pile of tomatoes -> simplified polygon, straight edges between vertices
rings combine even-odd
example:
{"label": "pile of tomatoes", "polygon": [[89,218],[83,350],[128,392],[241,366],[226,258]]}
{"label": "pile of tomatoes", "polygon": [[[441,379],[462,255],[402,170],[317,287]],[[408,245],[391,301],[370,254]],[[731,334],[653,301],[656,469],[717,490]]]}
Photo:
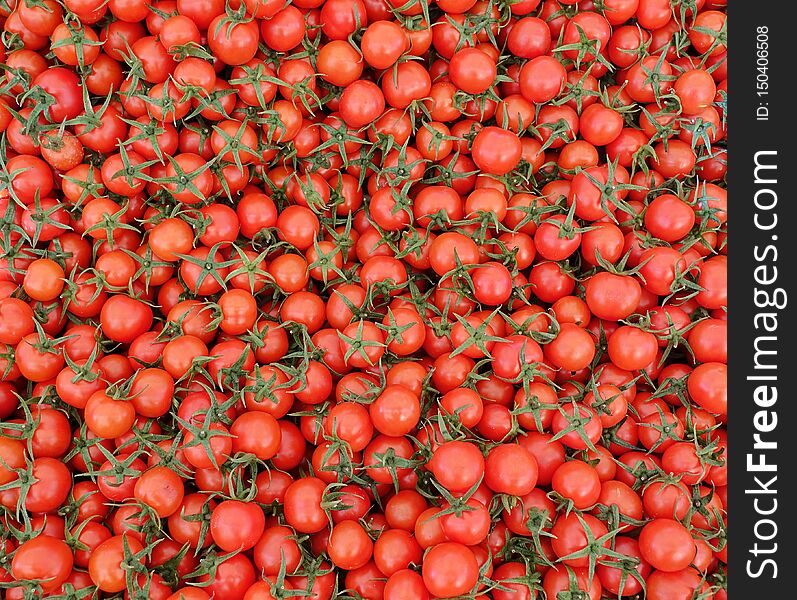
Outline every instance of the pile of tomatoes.
{"label": "pile of tomatoes", "polygon": [[0,598],[247,600],[589,599],[722,600],[726,597],[727,301],[726,226],[726,0],[2,0],[0,103]]}

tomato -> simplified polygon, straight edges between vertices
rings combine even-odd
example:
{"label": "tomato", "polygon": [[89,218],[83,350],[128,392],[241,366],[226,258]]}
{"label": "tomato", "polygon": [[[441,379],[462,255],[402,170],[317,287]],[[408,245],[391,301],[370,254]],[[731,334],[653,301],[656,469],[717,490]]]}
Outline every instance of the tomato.
{"label": "tomato", "polygon": [[15,349],[16,366],[21,374],[32,381],[40,382],[49,380],[55,377],[64,365],[64,358],[57,348],[54,340],[45,334],[42,339],[35,332],[22,337]]}
{"label": "tomato", "polygon": [[393,67],[392,72],[383,77],[381,86],[386,102],[393,108],[404,109],[414,102],[418,102],[429,95],[431,87],[431,80],[426,70],[415,62],[403,62]]}
{"label": "tomato", "polygon": [[383,434],[396,437],[405,435],[414,430],[418,423],[421,409],[418,397],[410,390],[400,385],[391,385],[386,387],[378,397],[369,405],[369,413],[376,430]]}
{"label": "tomato", "polygon": [[66,580],[72,571],[73,561],[72,553],[68,546],[61,540],[45,535],[40,535],[23,543],[17,548],[11,561],[11,575],[18,580],[41,580],[42,590],[49,591],[56,589]]}
{"label": "tomato", "polygon": [[[552,422],[552,429],[556,434],[564,432],[560,439],[564,445],[576,449],[586,449],[590,443],[594,444],[600,436],[603,429],[599,417],[592,408],[572,403],[563,406],[554,414]],[[571,422],[582,427],[583,431],[578,429],[565,431]]]}
{"label": "tomato", "polygon": [[556,338],[544,347],[546,358],[556,367],[571,371],[577,371],[586,367],[591,363],[595,353],[593,341],[589,333],[577,325],[570,323],[563,323]]}
{"label": "tomato", "polygon": [[491,87],[497,73],[496,65],[489,55],[476,48],[464,48],[454,53],[449,62],[448,72],[451,80],[458,88],[469,94],[481,94]]}
{"label": "tomato", "polygon": [[345,578],[344,583],[348,589],[353,590],[363,598],[370,600],[374,598],[382,597],[384,593],[385,583],[384,577],[378,569],[373,561],[369,561],[366,565],[348,572]]}
{"label": "tomato", "polygon": [[446,537],[450,541],[467,545],[473,545],[483,542],[489,533],[490,525],[490,518],[489,513],[485,505],[474,497],[467,501],[462,512],[455,512],[451,514],[445,514],[440,517],[442,530]]}
{"label": "tomato", "polygon": [[410,532],[398,529],[390,529],[382,532],[375,542],[374,547],[374,560],[376,565],[385,575],[389,577],[408,568],[410,564],[420,564],[422,557],[422,549]]}
{"label": "tomato", "polygon": [[597,577],[589,578],[588,568],[573,568],[562,566],[558,566],[548,570],[545,575],[542,582],[543,588],[547,597],[555,598],[559,593],[577,593],[584,594],[591,600],[599,600],[601,596],[601,585]]}
{"label": "tomato", "polygon": [[182,480],[175,472],[165,467],[156,466],[142,474],[135,485],[134,494],[137,499],[153,509],[159,517],[164,518],[171,516],[180,508],[184,495],[184,488]]}
{"label": "tomato", "polygon": [[543,55],[549,50],[551,42],[551,32],[544,20],[537,17],[529,17],[528,16],[520,19],[514,24],[507,37],[507,44],[513,55],[523,58],[530,59]]}
{"label": "tomato", "polygon": [[384,335],[380,329],[374,325],[363,321],[359,321],[349,325],[340,332],[341,339],[340,344],[341,350],[344,354],[344,360],[348,366],[362,369],[368,366],[377,364],[384,354]]}
{"label": "tomato", "polygon": [[369,25],[364,31],[361,42],[361,50],[365,61],[375,69],[387,69],[396,63],[403,53],[407,50],[409,45],[407,37],[401,27],[395,22],[388,20],[377,20]]}
{"label": "tomato", "polygon": [[708,362],[696,367],[689,376],[687,383],[690,396],[703,408],[713,413],[723,415],[727,413],[727,367],[724,363]]}
{"label": "tomato", "polygon": [[478,564],[472,551],[463,545],[449,542],[444,542],[433,547],[425,554],[422,575],[424,583],[431,594],[441,597],[449,597],[467,594],[476,585],[478,577]]}
{"label": "tomato", "polygon": [[[565,558],[587,547],[590,539],[602,538],[607,532],[607,528],[603,522],[588,514],[583,515],[580,520],[574,513],[558,517],[551,530],[553,535],[552,546],[554,553],[567,565],[571,567],[588,567],[589,558],[585,556],[570,558]],[[608,547],[608,540],[601,543],[602,547]],[[590,537],[586,532],[588,528],[590,532]]]}
{"label": "tomato", "polygon": [[284,560],[285,571],[291,573],[295,572],[301,561],[301,555],[299,546],[292,537],[293,533],[291,529],[281,526],[274,526],[266,529],[254,548],[254,562],[258,569],[262,570],[265,575],[277,575]]}
{"label": "tomato", "polygon": [[368,410],[360,404],[353,402],[343,402],[333,407],[327,416],[324,431],[329,435],[333,435],[347,442],[351,450],[356,452],[364,450],[372,438],[374,428]]}
{"label": "tomato", "polygon": [[494,175],[504,175],[516,167],[521,158],[522,148],[520,140],[514,133],[497,127],[485,127],[476,136],[473,141],[471,152],[473,160],[481,170]]}
{"label": "tomato", "polygon": [[249,453],[262,460],[266,460],[274,456],[279,448],[281,437],[279,426],[275,418],[270,414],[263,412],[247,412],[235,419],[230,428],[230,432],[233,436],[232,446],[233,452]]}
{"label": "tomato", "polygon": [[582,510],[595,504],[600,496],[601,486],[597,469],[579,461],[569,461],[561,464],[553,473],[551,484],[554,491],[572,502],[574,507]]}
{"label": "tomato", "polygon": [[294,6],[288,5],[269,19],[261,20],[261,34],[268,47],[279,52],[285,52],[299,44],[305,33],[306,27],[302,13]]}
{"label": "tomato", "polygon": [[[168,528],[173,540],[181,544],[187,543],[194,547],[205,547],[211,544],[213,540],[212,535],[209,531],[206,524],[216,505],[215,501],[203,494],[194,493],[192,494],[185,494],[181,502],[180,508],[168,517]],[[188,519],[199,514],[200,520]]]}
{"label": "tomato", "polygon": [[[611,565],[613,561],[607,564],[601,564],[596,569],[596,573],[603,588],[612,594],[631,594],[638,593],[643,589],[636,575],[625,576],[620,567]],[[642,579],[646,579],[651,571],[650,565],[642,558],[637,541],[632,538],[624,536],[618,536],[615,540],[615,548],[624,555],[639,561],[635,568],[636,571]]]}
{"label": "tomato", "polygon": [[333,40],[320,50],[317,59],[317,64],[322,78],[330,83],[343,87],[357,80],[362,72],[361,58],[356,49],[343,40]]}
{"label": "tomato", "polygon": [[368,25],[368,18],[364,3],[360,0],[348,4],[342,0],[329,0],[323,4],[320,16],[323,32],[332,40],[344,39],[359,29]]}
{"label": "tomato", "polygon": [[585,287],[586,295],[586,302],[590,310],[596,317],[611,321],[620,320],[629,316],[634,312],[639,303],[642,293],[642,288],[634,278],[605,272],[600,272],[587,280]]}
{"label": "tomato", "polygon": [[18,7],[18,12],[19,18],[23,25],[32,32],[38,35],[49,36],[53,31],[57,25],[61,23],[61,19],[63,12],[61,6],[55,2],[49,1],[39,5],[29,5],[25,4]]}
{"label": "tomato", "polygon": [[484,458],[479,450],[472,444],[466,442],[452,441],[440,445],[434,453],[429,465],[430,469],[440,484],[451,492],[464,492],[471,488],[479,479],[484,469]]}
{"label": "tomato", "polygon": [[342,118],[349,127],[358,129],[371,122],[381,115],[385,107],[385,99],[381,91],[373,82],[358,80],[345,87],[340,99],[340,113]]}
{"label": "tomato", "polygon": [[606,146],[612,143],[620,134],[623,128],[624,123],[621,114],[616,111],[601,104],[596,103],[590,105],[583,110],[580,116],[579,125],[579,132],[586,141],[596,146]]}
{"label": "tomato", "polygon": [[461,387],[457,387],[446,392],[440,400],[440,405],[443,410],[457,419],[466,427],[474,427],[479,423],[483,415],[484,408],[484,404],[478,393],[470,389]]}
{"label": "tomato", "polygon": [[126,572],[121,564],[126,561],[131,560],[144,564],[144,557],[139,554],[144,548],[135,537],[124,535],[117,535],[110,538],[95,548],[89,560],[88,570],[91,578],[97,588],[105,592],[114,593],[125,589]]}
{"label": "tomato", "polygon": [[547,55],[543,55],[534,58],[523,65],[520,72],[520,92],[529,102],[540,104],[548,102],[557,96],[563,89],[566,77],[566,71],[560,62]]}
{"label": "tomato", "polygon": [[688,567],[695,555],[694,543],[688,530],[677,521],[666,519],[655,519],[643,527],[639,537],[639,549],[644,559],[656,569],[668,572],[680,571]]}
{"label": "tomato", "polygon": [[132,426],[135,421],[135,407],[130,403],[120,399],[116,399],[106,395],[105,391],[97,391],[89,398],[85,405],[87,426],[92,433],[103,438],[116,438],[127,432]]}
{"label": "tomato", "polygon": [[6,166],[9,173],[13,173],[10,189],[13,196],[20,202],[24,204],[29,204],[33,202],[36,194],[46,197],[54,187],[52,172],[48,164],[35,156],[17,155],[9,159]]}
{"label": "tomato", "polygon": [[9,297],[0,299],[0,342],[11,345],[15,345],[19,343],[22,338],[34,332],[34,313],[32,309],[28,304],[21,300],[13,297]]}
{"label": "tomato", "polygon": [[527,449],[519,445],[503,444],[490,451],[485,462],[485,482],[494,492],[522,496],[530,493],[536,484],[538,476],[538,468],[536,459]]}
{"label": "tomato", "polygon": [[501,589],[498,589],[493,592],[493,597],[499,600],[506,600],[510,598],[525,598],[529,599],[533,597],[530,588],[522,582],[522,578],[527,577],[527,568],[522,564],[515,562],[507,562],[497,567],[492,576],[494,580],[500,582]]}
{"label": "tomato", "polygon": [[696,296],[695,299],[700,305],[708,309],[721,309],[727,306],[727,258],[721,255],[705,261],[701,268],[698,283],[702,289]]}
{"label": "tomato", "polygon": [[327,548],[329,553],[330,559],[334,565],[350,571],[364,566],[371,558],[374,546],[372,541],[360,524],[351,520],[346,520],[334,526],[330,535]]}
{"label": "tomato", "polygon": [[415,572],[409,569],[404,569],[395,572],[389,577],[385,585],[384,592],[384,596],[385,600],[409,600],[410,598],[420,600],[428,600],[429,596],[424,584],[421,576]]}
{"label": "tomato", "polygon": [[676,276],[684,271],[685,264],[682,255],[673,249],[665,247],[647,249],[640,257],[641,265],[639,272],[644,281],[643,285],[645,289],[660,296],[669,294],[676,283]]}
{"label": "tomato", "polygon": [[230,65],[238,65],[246,63],[253,58],[257,50],[257,45],[259,34],[257,23],[253,21],[232,24],[224,16],[219,15],[208,26],[208,44],[215,55],[223,62]]}
{"label": "tomato", "polygon": [[696,359],[701,362],[716,362],[727,363],[727,322],[717,319],[710,318],[704,320],[698,321],[694,327],[688,332],[688,341]]}
{"label": "tomato", "polygon": [[630,326],[624,326],[617,329],[608,339],[608,355],[614,364],[624,370],[631,371],[642,369],[653,361],[656,355],[658,345],[653,334]]}
{"label": "tomato", "polygon": [[[77,117],[83,109],[83,103],[82,96],[79,91],[79,79],[71,69],[56,67],[44,70],[36,75],[32,82],[53,98],[45,113],[51,122],[60,122],[64,119],[71,119]],[[93,63],[92,54],[95,58],[98,54],[98,46],[83,46],[85,64]],[[96,42],[96,35],[88,28],[85,35],[90,41],[92,36]],[[56,27],[56,32],[67,26],[62,24]],[[40,197],[46,197],[46,193],[40,191]],[[54,31],[53,38],[58,37]]]}
{"label": "tomato", "polygon": [[201,576],[198,581],[202,583],[208,582],[207,588],[211,596],[215,598],[231,600],[235,598],[242,598],[246,592],[255,582],[256,578],[253,566],[248,558],[241,554],[236,554],[222,561],[216,568],[215,576],[211,577],[209,573]]}
{"label": "tomato", "polygon": [[263,533],[265,526],[265,519],[261,510],[255,505],[233,500],[226,500],[219,503],[212,511],[210,522],[210,530],[214,543],[227,552],[235,550],[247,550],[253,548]]}
{"label": "tomato", "polygon": [[322,480],[315,478],[304,478],[293,483],[287,488],[284,503],[285,518],[287,523],[297,530],[303,533],[316,533],[328,525],[328,519],[321,506],[322,499],[326,485]]}
{"label": "tomato", "polygon": [[703,579],[698,571],[689,568],[677,572],[653,571],[648,578],[648,595],[654,600],[661,600],[668,598],[679,600],[692,597],[696,594],[704,594],[709,593],[709,585]]}
{"label": "tomato", "polygon": [[61,171],[67,171],[77,166],[83,158],[83,145],[74,135],[68,134],[64,134],[60,138],[56,138],[43,134],[40,138],[40,144],[42,156],[51,166]]}

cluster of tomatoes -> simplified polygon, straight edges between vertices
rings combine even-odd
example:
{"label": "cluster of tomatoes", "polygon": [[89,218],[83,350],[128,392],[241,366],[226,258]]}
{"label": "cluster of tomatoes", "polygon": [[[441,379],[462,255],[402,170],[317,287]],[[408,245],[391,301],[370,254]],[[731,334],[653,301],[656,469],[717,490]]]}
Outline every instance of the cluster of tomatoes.
{"label": "cluster of tomatoes", "polygon": [[726,597],[726,104],[726,0],[2,0],[0,107],[0,598],[227,600],[313,599],[424,600],[433,598],[721,600]]}

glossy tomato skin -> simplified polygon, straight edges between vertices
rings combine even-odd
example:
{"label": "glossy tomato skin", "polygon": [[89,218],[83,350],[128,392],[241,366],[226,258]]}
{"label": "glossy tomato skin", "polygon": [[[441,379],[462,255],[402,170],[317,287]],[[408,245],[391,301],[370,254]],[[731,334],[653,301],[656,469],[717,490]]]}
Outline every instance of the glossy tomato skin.
{"label": "glossy tomato skin", "polygon": [[184,486],[182,481],[176,473],[166,467],[156,466],[145,472],[137,481],[134,490],[134,494],[137,499],[153,509],[159,517],[166,518],[172,515],[180,508],[184,495]]}
{"label": "glossy tomato skin", "polygon": [[304,479],[294,482],[286,491],[285,499],[286,521],[297,530],[306,533],[314,533],[324,528],[328,521],[320,505],[323,492],[326,486],[320,479]]}
{"label": "glossy tomato skin", "polygon": [[42,588],[48,591],[56,589],[67,579],[71,572],[74,559],[71,552],[63,541],[46,535],[41,535],[22,544],[17,548],[11,563],[10,571],[14,578],[20,580],[43,580]]}
{"label": "glossy tomato skin", "polygon": [[664,519],[658,519],[652,521],[645,526],[640,534],[640,551],[645,559],[655,568],[661,571],[674,572],[685,569],[693,560],[695,552],[690,546],[690,537],[688,531],[676,521]]}
{"label": "glossy tomato skin", "polygon": [[[95,549],[90,558],[88,567],[89,575],[96,586],[105,592],[114,593],[125,589],[125,573],[120,564],[125,560],[126,553],[136,555],[144,548],[135,537],[129,536],[117,535],[108,539]],[[139,560],[143,563],[143,558]]]}
{"label": "glossy tomato skin", "polygon": [[649,593],[653,599],[658,599],[669,598],[678,599],[691,597],[695,592],[704,593],[708,590],[707,584],[702,579],[697,571],[691,568],[680,571],[672,572],[653,571],[650,576],[648,582],[650,589]]}
{"label": "glossy tomato skin", "polygon": [[423,569],[423,579],[427,588],[431,593],[439,596],[464,594],[468,592],[476,583],[478,575],[478,564],[474,555],[467,547],[460,544],[446,542],[435,546],[427,554]]}
{"label": "glossy tomato skin", "polygon": [[[599,600],[601,593],[601,585],[597,578],[589,579],[588,569],[578,568],[568,571],[562,567],[548,569],[543,579],[543,588],[547,596],[554,597],[561,592],[565,592],[574,589],[583,593],[591,600]],[[571,583],[571,572],[575,583],[575,587]]]}
{"label": "glossy tomato skin", "polygon": [[474,445],[464,442],[448,442],[440,446],[434,456],[430,466],[433,472],[445,487],[451,491],[458,492],[465,492],[479,479],[484,467],[484,460],[481,454]]}
{"label": "glossy tomato skin", "polygon": [[44,71],[37,76],[34,83],[53,96],[57,100],[47,111],[51,122],[59,122],[65,118],[70,119],[79,115],[82,109],[82,100],[78,92],[80,82],[71,69],[55,67]]}
{"label": "glossy tomato skin", "polygon": [[100,318],[103,322],[104,333],[110,338],[120,342],[130,342],[149,329],[152,322],[152,312],[150,308],[140,301],[122,296],[115,296],[104,304]]}

